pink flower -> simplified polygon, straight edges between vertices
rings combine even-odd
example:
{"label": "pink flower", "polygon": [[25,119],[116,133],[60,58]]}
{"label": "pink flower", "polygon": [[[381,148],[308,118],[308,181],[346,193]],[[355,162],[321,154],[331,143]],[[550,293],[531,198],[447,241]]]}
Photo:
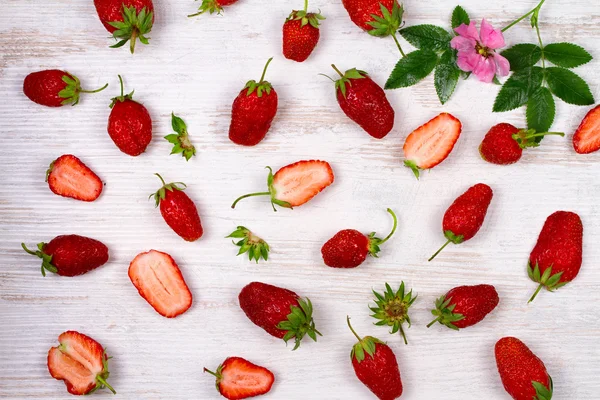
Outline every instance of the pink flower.
{"label": "pink flower", "polygon": [[488,83],[492,81],[495,75],[504,76],[508,75],[510,67],[508,60],[494,51],[505,46],[505,42],[501,30],[496,30],[483,18],[481,25],[480,32],[478,33],[475,22],[471,21],[469,25],[462,24],[454,30],[458,35],[451,40],[451,47],[458,50],[457,65],[461,70],[474,73],[480,81]]}

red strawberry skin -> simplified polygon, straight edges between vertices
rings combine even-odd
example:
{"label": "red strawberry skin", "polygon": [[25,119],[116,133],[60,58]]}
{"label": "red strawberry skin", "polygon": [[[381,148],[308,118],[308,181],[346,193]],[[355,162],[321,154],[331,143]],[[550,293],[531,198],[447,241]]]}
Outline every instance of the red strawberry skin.
{"label": "red strawberry skin", "polygon": [[305,61],[310,55],[318,43],[320,36],[320,30],[309,24],[302,26],[302,19],[288,19],[283,26],[283,55],[287,58],[299,62]]}
{"label": "red strawberry skin", "polygon": [[262,328],[271,335],[278,338],[284,338],[286,331],[278,328],[277,325],[281,322],[287,320],[287,316],[290,312],[291,306],[299,307],[298,296],[295,292],[282,288],[259,282],[252,282],[244,287],[241,291],[238,297],[240,306],[247,316],[253,323]]}
{"label": "red strawberry skin", "polygon": [[536,391],[531,381],[540,383],[550,389],[550,378],[547,372],[544,364],[523,342],[516,338],[512,337],[504,337],[497,342],[495,346],[495,354],[498,371],[505,389],[510,394],[514,400],[531,400],[536,398]]}
{"label": "red strawberry skin", "polygon": [[380,4],[387,8],[390,12],[392,10],[395,0],[341,0],[350,17],[353,22],[362,29],[368,32],[374,28],[367,23],[374,21],[372,15],[376,15],[382,17],[380,6]]}
{"label": "red strawberry skin", "polygon": [[43,246],[43,252],[48,255],[52,256],[51,263],[56,267],[58,275],[71,277],[81,275],[101,266],[107,262],[109,257],[108,249],[104,244],[97,240],[77,235],[62,235],[56,237]]}
{"label": "red strawberry skin", "polygon": [[600,104],[587,113],[573,136],[573,146],[576,152],[580,154],[588,154],[600,150]]}
{"label": "red strawberry skin", "polygon": [[352,364],[357,378],[364,384],[381,400],[393,400],[398,398],[402,395],[403,389],[398,363],[394,354],[390,347],[382,343],[376,343],[373,357],[365,354],[365,358],[360,362],[357,361],[356,357],[352,357]]}
{"label": "red strawberry skin", "polygon": [[54,193],[61,196],[89,202],[97,199],[100,195],[103,189],[103,184],[100,178],[78,158],[73,155],[68,154],[59,157],[52,163],[47,173],[47,180],[50,190]]}
{"label": "red strawberry skin", "polygon": [[64,75],[74,80],[74,77],[68,73],[60,70],[52,69],[54,70],[47,70],[31,73],[24,79],[23,90],[24,94],[32,101],[38,104],[50,107],[61,107],[66,99],[59,96],[59,92],[66,88],[68,84],[63,81]]}
{"label": "red strawberry skin", "polygon": [[[130,7],[135,7],[138,14],[145,7],[150,12],[154,11],[152,0],[94,0],[95,7],[101,22],[107,30],[112,33],[118,29],[109,24],[109,22],[123,22],[123,6]],[[153,21],[154,23],[154,16]]]}
{"label": "red strawberry skin", "polygon": [[375,138],[380,139],[386,136],[393,129],[395,113],[386,97],[384,90],[369,77],[369,76],[365,75],[360,79],[355,79],[349,78],[350,82],[346,86],[346,97],[340,88],[337,89],[337,101],[344,113],[351,119],[358,124],[370,135]]}
{"label": "red strawberry skin", "polygon": [[478,183],[470,188],[453,202],[444,215],[443,220],[443,230],[445,234],[449,231],[456,236],[463,236],[462,241],[470,240],[478,231],[483,223],[490,203],[493,195],[492,189],[487,184]]}
{"label": "red strawberry skin", "polygon": [[181,237],[185,240],[191,242],[198,240],[203,234],[203,230],[198,212],[194,203],[185,192],[178,190],[166,190],[164,199],[160,201],[160,208],[161,214],[166,223]]}
{"label": "red strawberry skin", "polygon": [[122,101],[115,101],[114,105],[110,114],[108,124],[108,132],[112,140],[122,152],[131,156],[137,156],[144,152],[152,139],[152,120],[146,108],[141,104],[132,100],[126,99]]}
{"label": "red strawberry skin", "polygon": [[237,144],[247,146],[254,146],[263,140],[266,135],[277,112],[278,98],[275,89],[271,89],[269,93],[263,92],[260,98],[257,90],[253,91],[250,95],[247,95],[248,89],[244,88],[235,99],[232,106],[232,118],[229,130],[229,137],[231,141]]}
{"label": "red strawberry skin", "polygon": [[577,276],[582,263],[583,227],[580,217],[576,213],[564,211],[557,211],[549,216],[546,221],[539,236],[536,244],[530,255],[529,261],[532,268],[538,265],[542,275],[547,268],[552,267],[552,275],[562,272],[559,282],[569,282]]}
{"label": "red strawberry skin", "polygon": [[512,125],[507,123],[501,123],[492,127],[485,136],[479,148],[480,154],[484,160],[494,164],[505,165],[511,164],[520,160],[523,150],[512,136],[521,130]]}
{"label": "red strawberry skin", "polygon": [[486,315],[493,311],[499,302],[499,296],[493,285],[482,284],[471,286],[461,286],[451,289],[446,295],[446,299],[451,299],[450,304],[455,304],[455,308],[452,312],[456,314],[462,314],[465,318],[452,323],[458,328],[465,328],[476,324],[484,319]]}
{"label": "red strawberry skin", "polygon": [[338,232],[324,244],[321,250],[322,256],[324,261],[327,266],[335,268],[355,268],[364,262],[369,252],[369,240],[365,235],[358,231],[353,229],[346,229]]}

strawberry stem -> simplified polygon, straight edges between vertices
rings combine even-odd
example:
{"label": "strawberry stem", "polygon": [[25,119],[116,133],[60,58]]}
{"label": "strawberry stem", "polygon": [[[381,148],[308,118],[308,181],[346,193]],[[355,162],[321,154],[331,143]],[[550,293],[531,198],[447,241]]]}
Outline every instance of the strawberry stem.
{"label": "strawberry stem", "polygon": [[438,250],[428,259],[429,262],[433,260],[450,242],[451,244],[451,240],[449,238],[446,243]]}
{"label": "strawberry stem", "polygon": [[351,331],[358,340],[360,343],[362,340],[358,334],[355,331],[351,325],[350,321],[350,317],[348,315],[347,318],[347,323]]}
{"label": "strawberry stem", "polygon": [[161,181],[164,187],[166,184],[164,180],[160,174],[156,173],[155,172],[156,177],[157,175]]}
{"label": "strawberry stem", "polygon": [[405,333],[403,329],[402,324],[400,324],[399,329],[399,331],[404,341],[405,345],[409,344],[408,343],[406,338]]}
{"label": "strawberry stem", "polygon": [[304,11],[306,14],[308,7],[308,0],[305,0],[304,3]]}
{"label": "strawberry stem", "polygon": [[120,81],[121,94],[120,97],[124,97],[124,88],[123,81],[121,75],[118,75],[118,77]]}
{"label": "strawberry stem", "polygon": [[38,256],[38,253],[33,251],[29,250],[24,243],[21,243],[22,248],[29,254],[32,255]]}
{"label": "strawberry stem", "polygon": [[344,75],[334,64],[331,64],[332,67],[343,79]]}
{"label": "strawberry stem", "polygon": [[135,46],[137,39],[138,32],[136,28],[132,29],[130,41],[130,50],[131,54],[135,54],[134,53]]}
{"label": "strawberry stem", "polygon": [[273,59],[273,57],[272,57],[270,58],[269,58],[264,68],[259,82],[257,83],[259,84],[263,83],[266,72],[269,65]]}
{"label": "strawberry stem", "polygon": [[387,208],[387,212],[391,214],[393,218],[393,227],[391,231],[379,244],[383,244],[384,243],[389,239],[390,239],[393,234],[395,233],[397,226],[397,218],[394,212],[389,208]]}
{"label": "strawberry stem", "polygon": [[439,322],[441,320],[442,316],[440,316],[438,317],[432,321],[427,325],[427,328],[429,328],[434,324],[437,322]]}
{"label": "strawberry stem", "polygon": [[562,132],[540,132],[542,133],[538,133],[527,135],[526,138],[531,138],[544,136],[549,135],[557,135],[563,137],[566,135]]}
{"label": "strawberry stem", "polygon": [[108,83],[107,82],[104,86],[98,89],[90,91],[81,89],[79,89],[79,92],[84,93],[96,93],[101,91],[107,88],[108,87]]}
{"label": "strawberry stem", "polygon": [[114,388],[107,382],[106,381],[102,376],[98,375],[97,377],[96,375],[96,380],[99,382],[104,386],[110,390],[113,394],[116,394],[116,392]]}
{"label": "strawberry stem", "polygon": [[544,283],[540,283],[536,290],[529,300],[528,303],[528,304],[532,302],[533,301],[544,286]]}
{"label": "strawberry stem", "polygon": [[392,33],[391,35],[397,46],[403,58],[404,57],[406,56],[402,49],[400,44],[397,38],[395,33]]}
{"label": "strawberry stem", "polygon": [[258,193],[253,193],[244,195],[237,198],[232,205],[231,208],[235,208],[235,207],[240,200],[250,197],[257,196],[262,196],[269,195],[270,197],[271,193],[269,192],[256,192]]}
{"label": "strawberry stem", "polygon": [[212,375],[218,378],[220,378],[220,376],[216,373],[206,368],[204,368],[203,371],[206,372],[207,372]]}

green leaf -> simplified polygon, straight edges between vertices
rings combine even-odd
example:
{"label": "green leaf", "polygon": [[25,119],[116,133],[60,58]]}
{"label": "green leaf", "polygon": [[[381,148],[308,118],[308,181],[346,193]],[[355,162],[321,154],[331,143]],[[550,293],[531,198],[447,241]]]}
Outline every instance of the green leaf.
{"label": "green leaf", "polygon": [[583,48],[577,45],[570,43],[553,43],[544,47],[544,55],[547,60],[560,67],[571,68],[577,67],[587,63],[592,60],[592,56]]}
{"label": "green leaf", "polygon": [[[527,105],[527,110],[526,112],[528,129],[533,129],[537,132],[548,132],[555,118],[555,103],[552,95],[548,88],[544,87],[541,87],[530,96]],[[543,138],[543,135],[539,137],[535,138],[538,144]]]}
{"label": "green leaf", "polygon": [[449,48],[452,37],[445,29],[437,26],[424,24],[425,25],[418,25],[400,29],[399,32],[405,40],[417,48],[437,51],[442,50],[446,50]]}
{"label": "green leaf", "polygon": [[505,57],[509,61],[511,71],[517,71],[533,66],[541,59],[541,49],[536,44],[530,44],[524,43],[522,44],[518,44],[502,52],[501,55]]}
{"label": "green leaf", "polygon": [[550,89],[553,94],[569,104],[580,105],[590,105],[594,104],[594,98],[587,83],[580,77],[571,71],[560,67],[550,67],[545,70],[546,76],[546,80]]}
{"label": "green leaf", "polygon": [[462,24],[469,25],[470,23],[470,19],[466,11],[460,6],[456,6],[456,7],[453,11],[451,19],[451,23],[452,29],[454,29],[458,27]]}
{"label": "green leaf", "polygon": [[456,50],[447,50],[441,57],[439,63],[435,69],[434,78],[435,88],[441,104],[445,104],[449,100],[455,89],[460,76],[460,71],[456,64]]}
{"label": "green leaf", "polygon": [[543,69],[539,67],[531,67],[514,73],[503,85],[495,100],[493,108],[493,112],[501,112],[513,110],[527,103],[531,94],[541,86],[543,78]]}
{"label": "green leaf", "polygon": [[436,53],[430,50],[418,50],[408,54],[399,60],[387,81],[385,85],[385,89],[394,89],[404,87],[408,87],[414,85],[431,73],[437,64],[438,60],[438,57]]}

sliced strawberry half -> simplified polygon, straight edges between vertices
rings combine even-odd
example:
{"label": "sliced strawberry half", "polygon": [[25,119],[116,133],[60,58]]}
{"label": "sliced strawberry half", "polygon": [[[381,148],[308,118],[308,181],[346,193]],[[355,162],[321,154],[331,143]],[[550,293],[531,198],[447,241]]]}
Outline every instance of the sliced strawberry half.
{"label": "sliced strawberry half", "polygon": [[432,168],[446,159],[452,150],[461,133],[462,125],[460,121],[449,113],[442,113],[437,116],[415,130],[408,136],[403,147],[405,158],[404,164],[411,169],[417,178],[419,178],[419,171]]}
{"label": "sliced strawberry half", "polygon": [[276,211],[275,205],[287,208],[291,208],[303,205],[314,197],[323,190],[334,182],[334,176],[333,171],[329,163],[325,161],[315,160],[301,161],[286,166],[280,169],[273,176],[272,169],[268,167],[269,173],[267,182],[269,191],[247,194],[240,197],[231,205],[233,209],[239,201],[245,198],[255,196],[270,196],[274,211]]}
{"label": "sliced strawberry half", "polygon": [[130,264],[128,274],[133,284],[138,290],[141,296],[161,315],[168,318],[173,318],[183,313],[189,309],[192,303],[192,295],[184,279],[178,266],[171,256],[165,253],[154,250],[150,250],[149,252],[141,253],[136,256]]}
{"label": "sliced strawberry half", "polygon": [[269,392],[274,382],[274,376],[272,372],[265,368],[254,364],[240,357],[229,357],[221,364],[215,372],[209,370],[204,367],[204,371],[216,376],[216,386],[218,391],[226,398],[230,400],[235,400],[244,399],[265,394]]}
{"label": "sliced strawberry half", "polygon": [[52,192],[61,196],[89,202],[96,200],[100,195],[103,189],[103,184],[99,177],[78,158],[72,154],[67,154],[58,158],[50,164],[46,174],[46,180]]}
{"label": "sliced strawberry half", "polygon": [[573,145],[576,152],[580,154],[587,154],[600,150],[600,104],[587,113],[573,136]]}
{"label": "sliced strawberry half", "polygon": [[105,381],[109,377],[108,364],[108,359],[101,345],[93,339],[83,334],[73,331],[68,331],[61,334],[58,339],[60,343],[59,346],[51,348],[48,353],[47,363],[50,374],[56,379],[64,381],[69,393],[77,395],[81,395],[88,394],[105,387],[116,394],[115,390]]}

